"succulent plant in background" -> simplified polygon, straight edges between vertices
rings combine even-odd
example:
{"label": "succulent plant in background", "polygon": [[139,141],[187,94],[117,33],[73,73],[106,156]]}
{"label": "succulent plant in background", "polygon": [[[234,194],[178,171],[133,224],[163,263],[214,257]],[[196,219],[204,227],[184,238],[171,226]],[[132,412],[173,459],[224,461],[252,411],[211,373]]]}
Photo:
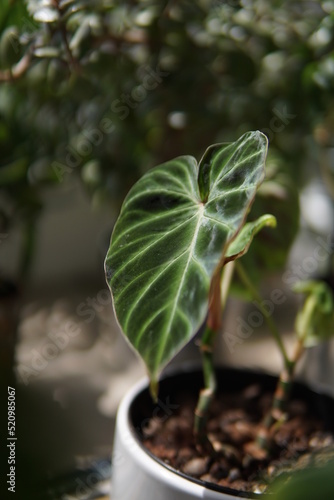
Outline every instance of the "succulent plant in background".
{"label": "succulent plant in background", "polygon": [[[332,186],[331,154],[334,142],[333,66],[334,20],[330,1],[303,1],[266,3],[261,0],[223,2],[206,0],[157,2],[153,0],[126,1],[44,0],[3,0],[0,11],[0,142],[2,153],[0,164],[0,234],[11,235],[14,228],[22,229],[22,250],[18,270],[18,281],[26,283],[34,246],[35,227],[48,189],[77,188],[78,179],[97,207],[107,203],[117,210],[125,192],[144,173],[139,186],[155,184],[159,169],[149,169],[187,151],[194,157],[180,161],[181,165],[168,161],[180,175],[180,179],[162,179],[168,188],[176,189],[180,198],[162,197],[151,202],[157,220],[148,219],[147,224],[156,230],[143,236],[142,244],[165,231],[159,220],[163,214],[165,223],[172,212],[175,218],[168,226],[185,252],[182,257],[174,255],[167,264],[177,280],[181,275],[179,270],[196,239],[199,262],[189,262],[189,269],[202,268],[201,274],[184,275],[184,283],[199,291],[188,297],[173,291],[169,298],[159,291],[175,287],[178,281],[165,282],[164,266],[155,259],[171,247],[161,245],[160,252],[152,258],[150,271],[134,281],[134,274],[145,261],[144,256],[128,273],[109,276],[118,309],[124,304],[120,289],[125,289],[135,297],[160,266],[162,275],[148,291],[156,316],[141,316],[141,328],[151,327],[159,321],[161,309],[168,304],[166,314],[174,317],[172,335],[157,339],[147,348],[143,337],[137,337],[134,317],[138,312],[134,304],[133,316],[119,310],[120,321],[148,364],[155,393],[159,372],[207,319],[202,344],[205,380],[205,389],[200,398],[196,432],[205,445],[205,414],[215,389],[212,348],[229,288],[253,296],[265,270],[276,270],[282,267],[298,226],[298,191],[308,179],[321,173],[326,180],[325,187]],[[246,136],[251,142],[259,139],[261,153],[253,164],[255,177],[246,181],[249,199],[242,198],[241,179],[234,179],[238,199],[229,215],[218,203],[216,220],[209,219],[216,207],[207,177],[218,175],[217,159],[242,144],[211,147],[198,165],[196,161],[209,143],[233,140],[249,129],[260,130],[270,139],[265,181],[260,164],[265,155],[265,138],[260,134]],[[181,307],[170,306],[178,296],[190,308],[188,300],[197,306],[195,317]],[[272,319],[264,316],[283,353],[285,348]],[[211,234],[214,242],[212,260],[205,255],[206,241]],[[179,201],[190,219],[185,221],[177,210]],[[290,358],[283,354],[283,366],[291,368]],[[156,85],[145,85],[153,71]],[[228,214],[225,234],[221,224]],[[123,244],[127,246],[126,235],[119,237]],[[272,231],[276,219],[279,231]],[[187,197],[185,190],[188,185],[191,195]],[[123,209],[123,224],[128,223]],[[119,221],[115,231],[123,229]],[[170,323],[164,319],[165,331]],[[199,227],[200,218],[207,222]],[[139,207],[140,218],[145,210]],[[172,251],[179,247],[172,242]]]}
{"label": "succulent plant in background", "polygon": [[[315,158],[314,166],[320,162],[323,150],[329,153],[333,138],[331,61],[333,42],[333,21],[328,2],[311,2],[295,1],[292,7],[284,1],[265,6],[262,1],[242,2],[181,1],[176,4],[172,2],[141,1],[107,2],[98,0],[92,3],[78,0],[17,0],[13,2],[4,0],[0,11],[0,143],[3,151],[0,169],[20,170],[19,189],[12,189],[0,180],[0,195],[9,199],[14,209],[10,216],[10,226],[19,223],[26,214],[15,208],[25,204],[30,215],[35,209],[35,200],[42,207],[43,192],[47,186],[72,186],[74,178],[80,178],[95,207],[110,202],[117,209],[129,187],[149,168],[186,151],[198,158],[208,143],[232,139],[232,132],[240,135],[249,129],[259,129],[268,135],[272,147],[268,163],[280,169],[279,175],[298,180],[299,187],[318,169],[309,169],[307,158]],[[156,72],[156,87],[144,88],[149,71]],[[294,229],[284,240],[288,249]],[[27,223],[36,220],[37,210]],[[284,228],[292,228],[293,224],[284,224]],[[324,163],[327,174],[331,169]],[[280,233],[272,232],[273,239]]]}

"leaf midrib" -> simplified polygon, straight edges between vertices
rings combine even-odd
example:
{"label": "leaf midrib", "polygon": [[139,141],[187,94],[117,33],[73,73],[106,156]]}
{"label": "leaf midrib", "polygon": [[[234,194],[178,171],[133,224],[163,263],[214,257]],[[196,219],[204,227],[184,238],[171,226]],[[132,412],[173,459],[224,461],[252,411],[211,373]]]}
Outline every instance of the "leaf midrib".
{"label": "leaf midrib", "polygon": [[156,359],[156,366],[160,366],[160,363],[165,346],[168,338],[168,334],[171,327],[173,321],[184,282],[190,263],[193,257],[194,249],[196,245],[199,231],[202,222],[205,206],[200,203],[198,216],[198,220],[192,241],[189,247],[189,255],[182,277],[174,302],[173,308],[171,312],[169,321],[166,327],[160,344],[160,348],[157,354]]}

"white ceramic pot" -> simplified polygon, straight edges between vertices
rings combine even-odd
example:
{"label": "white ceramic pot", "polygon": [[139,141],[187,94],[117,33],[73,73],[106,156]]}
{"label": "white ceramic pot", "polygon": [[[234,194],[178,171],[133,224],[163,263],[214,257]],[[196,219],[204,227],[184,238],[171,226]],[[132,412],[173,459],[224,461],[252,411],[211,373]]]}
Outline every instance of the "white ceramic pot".
{"label": "white ceramic pot", "polygon": [[144,379],[126,394],[121,403],[117,414],[112,462],[112,500],[185,500],[196,499],[219,500],[231,500],[236,497],[211,490],[183,477],[163,466],[146,452],[140,443],[132,428],[129,417],[131,404],[136,397],[147,385],[147,379]]}
{"label": "white ceramic pot", "polygon": [[[179,405],[172,404],[178,401],[181,405],[183,401],[182,396],[177,399],[173,399],[180,390],[182,394],[192,391],[197,395],[202,385],[202,373],[193,366],[187,366],[176,372],[172,373],[164,378],[160,383],[159,399],[157,405],[153,404],[147,389],[148,383],[147,379],[141,381],[127,393],[121,403],[117,414],[112,465],[112,485],[111,500],[185,500],[196,499],[219,500],[231,500],[239,498],[260,498],[260,494],[242,492],[237,490],[223,487],[192,478],[176,471],[151,455],[141,443],[140,436],[144,427],[150,417],[165,420],[174,413]],[[272,391],[276,388],[277,378],[267,374],[245,370],[241,370],[230,368],[216,369],[218,385],[226,391],[235,392],[253,384],[260,384],[264,390]],[[324,393],[313,390],[303,384],[295,382],[291,395],[305,401],[315,414],[324,420],[325,426],[333,432],[334,428],[334,399]]]}

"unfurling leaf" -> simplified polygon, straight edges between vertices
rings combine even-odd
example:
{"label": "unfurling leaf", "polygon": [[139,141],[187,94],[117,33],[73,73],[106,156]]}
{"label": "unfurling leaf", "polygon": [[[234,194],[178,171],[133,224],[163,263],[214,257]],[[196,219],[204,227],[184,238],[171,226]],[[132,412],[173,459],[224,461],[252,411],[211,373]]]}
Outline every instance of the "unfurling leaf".
{"label": "unfurling leaf", "polygon": [[229,245],[226,252],[225,257],[226,262],[232,261],[244,255],[248,250],[252,242],[255,235],[264,227],[268,226],[272,227],[276,227],[276,219],[273,215],[267,214],[252,222],[246,223],[233,241]]}
{"label": "unfurling leaf", "polygon": [[114,309],[119,323],[125,335],[144,361],[154,387],[162,369],[194,335],[204,321],[207,313],[210,283],[215,270],[225,262],[223,257],[229,243],[242,228],[256,192],[264,177],[264,166],[267,149],[267,139],[261,132],[248,132],[234,143],[215,145],[208,149],[199,163],[191,156],[182,156],[152,169],[133,186],[125,200],[115,226],[106,260],[106,274],[113,298]]}

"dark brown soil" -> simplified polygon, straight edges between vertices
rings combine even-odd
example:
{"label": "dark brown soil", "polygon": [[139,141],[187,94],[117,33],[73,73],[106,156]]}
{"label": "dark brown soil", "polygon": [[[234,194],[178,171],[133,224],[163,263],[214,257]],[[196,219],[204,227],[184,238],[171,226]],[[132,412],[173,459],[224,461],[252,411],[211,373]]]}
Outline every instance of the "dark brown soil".
{"label": "dark brown soil", "polygon": [[272,450],[270,455],[257,446],[256,441],[263,417],[270,407],[272,395],[268,393],[262,394],[260,386],[254,384],[238,394],[224,394],[212,404],[208,426],[208,437],[216,453],[214,457],[196,445],[192,431],[194,409],[196,401],[188,400],[189,396],[181,397],[182,403],[177,411],[165,419],[152,418],[144,430],[144,446],[164,462],[175,469],[193,477],[238,490],[258,493],[263,492],[274,477],[289,470],[299,468],[310,462],[314,462],[314,457],[325,452],[333,453],[334,438],[332,434],[323,431],[321,422],[309,414],[307,407],[302,401],[291,401],[287,409],[289,417],[272,432]]}

